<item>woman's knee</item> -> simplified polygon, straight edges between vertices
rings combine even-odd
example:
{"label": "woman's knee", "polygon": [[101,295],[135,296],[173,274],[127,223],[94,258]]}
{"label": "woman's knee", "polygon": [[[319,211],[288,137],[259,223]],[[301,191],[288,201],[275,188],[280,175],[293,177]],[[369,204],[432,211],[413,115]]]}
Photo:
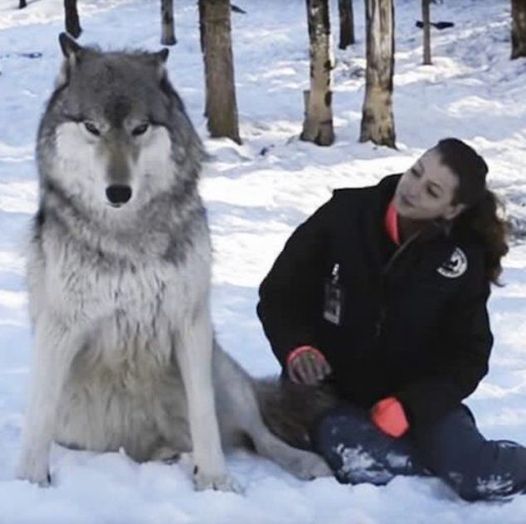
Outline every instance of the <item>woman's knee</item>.
{"label": "woman's knee", "polygon": [[363,432],[363,426],[369,424],[363,412],[358,408],[351,406],[341,406],[331,410],[324,415],[314,427],[311,435],[314,447],[319,452],[324,455],[329,454],[335,446],[341,443],[351,444],[356,442],[358,435]]}
{"label": "woman's knee", "polygon": [[371,425],[366,414],[361,412],[359,408],[350,407],[337,408],[329,412],[322,418],[314,429],[312,437],[315,450],[323,456],[331,468],[339,482],[355,484],[365,482],[377,484],[386,484],[392,477],[383,467],[379,467],[377,461],[372,456],[369,449],[371,440],[367,437],[371,430]]}
{"label": "woman's knee", "polygon": [[351,406],[346,406],[331,411],[321,420],[315,429],[312,438],[316,451],[323,456],[334,472],[336,477],[340,482],[353,484],[367,482],[379,485],[385,484],[397,474],[422,474],[422,468],[418,467],[412,459],[410,443],[403,439],[395,439],[384,434],[372,423],[367,411]]}

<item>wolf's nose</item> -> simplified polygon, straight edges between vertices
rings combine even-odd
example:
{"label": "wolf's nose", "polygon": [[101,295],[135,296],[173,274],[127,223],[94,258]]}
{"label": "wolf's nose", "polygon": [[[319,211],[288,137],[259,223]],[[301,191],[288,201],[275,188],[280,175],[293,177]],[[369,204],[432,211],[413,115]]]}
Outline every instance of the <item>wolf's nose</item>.
{"label": "wolf's nose", "polygon": [[119,185],[113,185],[106,188],[106,195],[109,201],[113,204],[123,204],[129,201],[130,197],[131,199],[132,191],[129,186]]}

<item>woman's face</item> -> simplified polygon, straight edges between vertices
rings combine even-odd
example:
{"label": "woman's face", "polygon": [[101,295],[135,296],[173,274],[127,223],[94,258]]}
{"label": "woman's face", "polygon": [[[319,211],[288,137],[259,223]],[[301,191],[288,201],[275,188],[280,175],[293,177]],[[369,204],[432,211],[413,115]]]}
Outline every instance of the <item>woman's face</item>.
{"label": "woman's face", "polygon": [[395,192],[394,199],[394,204],[400,216],[406,218],[416,220],[431,220],[441,218],[451,220],[465,208],[463,204],[454,203],[458,180],[455,174],[445,165],[441,161],[440,155],[436,150],[432,149],[426,152],[413,166],[402,175]]}

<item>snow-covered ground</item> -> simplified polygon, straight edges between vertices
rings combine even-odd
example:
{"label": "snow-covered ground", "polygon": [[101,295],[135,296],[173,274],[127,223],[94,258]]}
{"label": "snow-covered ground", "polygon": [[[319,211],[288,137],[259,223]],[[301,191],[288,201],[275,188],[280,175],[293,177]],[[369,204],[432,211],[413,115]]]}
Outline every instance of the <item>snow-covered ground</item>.
{"label": "snow-covered ground", "polygon": [[[491,186],[507,200],[509,212],[519,225],[524,223],[526,191],[526,59],[510,61],[510,9],[508,0],[446,0],[432,7],[432,19],[454,21],[455,28],[432,32],[434,66],[421,66],[421,33],[415,26],[420,3],[413,0],[396,0],[396,69],[394,103],[398,151],[358,143],[364,84],[363,2],[354,2],[358,44],[335,55],[334,86],[335,145],[325,149],[298,141],[303,115],[302,92],[308,85],[308,55],[304,0],[237,0],[249,14],[233,14],[234,49],[242,147],[225,140],[208,140],[203,116],[203,82],[195,0],[176,1],[176,30],[179,42],[171,51],[168,68],[213,159],[206,167],[201,186],[208,207],[215,251],[213,291],[213,315],[221,343],[255,376],[278,372],[255,315],[257,287],[292,229],[327,198],[334,187],[372,184],[385,174],[405,169],[418,155],[445,135],[466,139],[489,161]],[[26,402],[31,344],[24,279],[24,245],[36,203],[37,186],[33,152],[38,121],[60,63],[57,35],[62,29],[62,1],[32,0],[24,11],[15,10],[18,0],[0,0],[0,523],[100,524],[199,523],[306,524],[310,523],[353,524],[439,523],[450,524],[524,524],[526,520],[526,495],[506,504],[464,503],[436,479],[398,478],[385,487],[339,485],[333,478],[301,483],[268,461],[241,450],[227,456],[229,468],[246,492],[242,495],[213,492],[193,492],[189,464],[135,464],[122,454],[95,454],[54,448],[52,466],[58,485],[46,490],[14,479],[14,467],[19,450],[23,410]],[[495,289],[490,304],[495,340],[491,371],[469,401],[487,437],[514,439],[526,444],[526,245],[516,242],[505,261],[504,287]],[[158,1],[122,0],[80,0],[83,42],[114,48],[129,47],[159,48]]]}

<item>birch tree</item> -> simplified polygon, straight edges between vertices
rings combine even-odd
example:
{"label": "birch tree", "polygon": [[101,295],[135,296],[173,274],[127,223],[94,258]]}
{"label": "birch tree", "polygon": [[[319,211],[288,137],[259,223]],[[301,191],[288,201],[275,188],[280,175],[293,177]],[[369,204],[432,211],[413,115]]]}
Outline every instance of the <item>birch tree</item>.
{"label": "birch tree", "polygon": [[236,99],[234,69],[231,37],[230,0],[199,0],[199,6],[201,37],[204,63],[206,91],[205,100],[205,113],[207,117],[207,127],[212,137],[228,137],[240,144],[237,104]]}
{"label": "birch tree", "polygon": [[432,65],[431,56],[431,48],[430,39],[431,35],[430,6],[430,0],[422,0],[422,9],[423,31],[423,65]]}
{"label": "birch tree", "polygon": [[395,148],[395,130],[392,106],[393,78],[394,68],[394,7],[393,0],[366,0],[366,87],[362,113],[360,141],[365,142],[370,140],[377,144]]}
{"label": "birch tree", "polygon": [[66,32],[75,38],[79,37],[82,31],[79,18],[77,7],[77,0],[64,0],[65,16],[65,26]]}
{"label": "birch tree", "polygon": [[177,42],[175,34],[174,23],[174,11],[173,0],[161,0],[161,44],[166,45],[175,45]]}
{"label": "birch tree", "polygon": [[354,17],[352,0],[338,0],[340,27],[339,49],[346,49],[350,45],[355,44],[354,25]]}
{"label": "birch tree", "polygon": [[511,35],[512,45],[512,49],[511,58],[514,59],[521,57],[526,57],[526,0],[512,0],[511,3],[512,25]]}
{"label": "birch tree", "polygon": [[328,0],[306,0],[310,49],[310,90],[304,92],[305,116],[302,132],[300,136],[301,140],[308,141],[325,146],[331,145],[334,141],[332,109],[331,74],[330,43],[330,28]]}

